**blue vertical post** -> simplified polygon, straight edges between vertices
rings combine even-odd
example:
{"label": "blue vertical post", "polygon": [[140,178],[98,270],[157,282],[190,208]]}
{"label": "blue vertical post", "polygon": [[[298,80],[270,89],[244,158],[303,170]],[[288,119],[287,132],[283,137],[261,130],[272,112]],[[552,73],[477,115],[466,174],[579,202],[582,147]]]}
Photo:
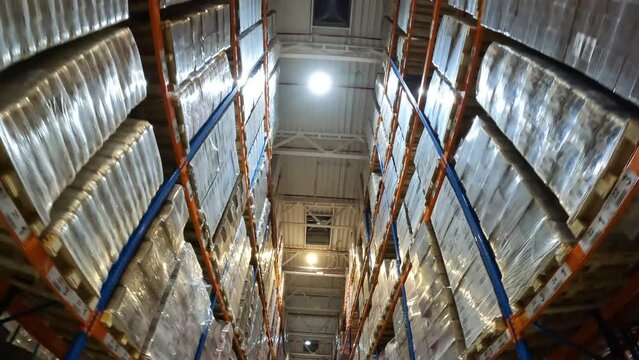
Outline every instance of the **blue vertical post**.
{"label": "blue vertical post", "polygon": [[[404,286],[402,284],[401,291],[401,302],[404,321],[406,329],[406,333],[409,349],[409,355],[411,360],[415,360],[415,352],[414,347],[412,330],[409,316],[408,311],[408,307],[406,298],[406,294]],[[394,220],[391,225],[392,234],[394,243],[397,260],[397,272],[399,277],[401,277],[401,255],[399,249],[399,241],[397,233],[396,223]]]}

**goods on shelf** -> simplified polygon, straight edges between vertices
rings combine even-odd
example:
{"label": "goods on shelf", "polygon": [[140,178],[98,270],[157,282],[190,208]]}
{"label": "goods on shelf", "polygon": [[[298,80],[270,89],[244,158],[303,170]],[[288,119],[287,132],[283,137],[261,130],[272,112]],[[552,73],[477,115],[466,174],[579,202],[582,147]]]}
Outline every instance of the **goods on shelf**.
{"label": "goods on shelf", "polygon": [[251,258],[251,250],[250,243],[248,239],[246,226],[243,218],[237,227],[235,238],[228,254],[224,271],[222,275],[222,287],[227,298],[229,312],[237,319],[241,318],[239,309],[243,309],[240,305],[244,290],[244,284],[246,280]]}
{"label": "goods on shelf", "polygon": [[279,95],[278,97],[279,92],[277,92],[279,76],[279,65],[272,73],[268,83],[269,89],[269,129],[270,145],[273,146],[273,143],[277,137],[277,128],[278,112],[279,108],[277,107]]}
{"label": "goods on shelf", "polygon": [[[384,129],[384,135],[385,135],[384,139],[388,142],[391,131],[394,114],[393,111],[393,106],[391,105],[386,97],[382,97],[378,99],[380,107],[380,113],[382,117],[382,125]],[[382,152],[384,153],[380,153],[382,160],[385,156],[386,152]]]}
{"label": "goods on shelf", "polygon": [[264,85],[265,79],[264,70],[261,66],[255,73],[255,74],[248,78],[242,89],[243,103],[243,107],[244,121],[248,122],[250,116],[254,110],[256,105],[262,96],[264,92]]}
{"label": "goods on shelf", "polygon": [[412,235],[405,203],[401,203],[400,208],[396,222],[399,249],[400,259],[403,261],[408,258],[408,254],[413,244],[413,237]]}
{"label": "goods on shelf", "polygon": [[246,30],[256,23],[261,20],[262,16],[262,0],[239,0],[239,31],[242,32]]}
{"label": "goods on shelf", "polygon": [[29,71],[7,71],[0,76],[5,89],[0,97],[2,104],[0,115],[0,136],[4,161],[2,182],[9,195],[14,199],[36,235],[51,221],[51,209],[55,201],[66,187],[71,184],[80,170],[124,120],[130,111],[146,95],[146,85],[138,51],[131,32],[127,29],[102,32],[52,51],[46,58],[34,58],[18,66],[25,66]]}
{"label": "goods on shelf", "polygon": [[[278,38],[275,38],[269,42],[268,63],[269,67],[268,72],[272,75],[278,65],[280,57],[281,49],[282,45]],[[269,92],[277,91],[277,86],[272,86],[272,88],[269,84]]]}
{"label": "goods on shelf", "polygon": [[499,127],[532,166],[537,174],[553,191],[570,217],[569,226],[576,235],[581,234],[596,215],[603,202],[638,143],[639,125],[634,114],[629,113],[610,97],[596,90],[545,60],[493,42],[489,48],[482,62],[477,88],[477,99]]}
{"label": "goods on shelf", "polygon": [[[5,341],[12,345],[24,350],[33,355],[32,359],[43,360],[57,360],[56,356],[50,351],[36,340],[31,334],[16,321],[5,321],[2,325],[8,334]],[[0,313],[2,319],[8,319],[11,315],[6,312]]]}
{"label": "goods on shelf", "polygon": [[[407,75],[421,76],[424,68],[424,61],[428,44],[428,40],[426,39],[415,37],[409,37],[403,34],[398,34],[397,45],[397,58],[400,65],[404,68]],[[430,19],[426,28],[426,29],[430,29]]]}
{"label": "goods on shelf", "polygon": [[205,229],[208,233],[212,234],[219,224],[222,214],[231,193],[239,172],[237,153],[235,147],[235,119],[233,107],[229,107],[204,142],[201,148],[195,155],[189,165],[190,181],[194,191],[196,201],[201,209],[201,215]]}
{"label": "goods on shelf", "polygon": [[381,180],[381,176],[374,172],[370,174],[369,183],[369,195],[370,207],[372,213],[375,209],[375,205],[377,202]]}
{"label": "goods on shelf", "polygon": [[388,138],[388,134],[384,131],[384,126],[379,125],[377,129],[377,135],[376,144],[377,154],[373,154],[373,156],[376,156],[380,164],[384,166],[388,165],[384,163],[386,159],[385,158],[389,145]]}
{"label": "goods on shelf", "polygon": [[127,0],[115,0],[110,2],[108,7],[98,4],[91,0],[47,0],[27,3],[20,1],[9,1],[3,2],[3,8],[0,14],[3,36],[0,48],[0,70],[29,57],[44,50],[86,35],[127,19],[129,12]]}
{"label": "goods on shelf", "polygon": [[[479,5],[479,0],[448,0],[448,4],[453,7],[464,11],[476,17],[478,11]],[[491,0],[487,0],[486,3],[492,2]]]}
{"label": "goods on shelf", "polygon": [[206,323],[210,317],[210,302],[209,295],[210,287],[204,283],[202,272],[194,250],[189,243],[185,243],[180,255],[179,262],[162,297],[162,303],[153,321],[151,329],[142,349],[142,358],[155,360],[166,359],[189,359],[194,357],[202,331],[210,324]]}
{"label": "goods on shelf", "polygon": [[[248,155],[251,149],[248,147],[256,144],[263,144],[263,142],[259,141],[260,137],[266,135],[264,127],[265,105],[265,97],[261,96],[258,101],[250,116],[247,118],[244,129],[245,133],[246,145],[245,149]],[[256,169],[258,164],[249,162],[249,169]],[[254,176],[253,172],[249,171],[249,177]],[[259,158],[254,160],[259,161]]]}
{"label": "goods on shelf", "polygon": [[373,292],[371,303],[371,309],[367,319],[363,326],[359,345],[361,353],[368,354],[376,349],[371,349],[374,339],[377,334],[379,323],[383,321],[388,311],[390,311],[390,303],[393,297],[393,293],[398,285],[399,279],[398,272],[396,266],[396,260],[384,260],[381,265],[377,284]]}
{"label": "goods on shelf", "polygon": [[261,26],[258,26],[242,36],[239,41],[239,45],[241,64],[241,79],[245,79],[249,74],[251,70],[264,53],[263,42],[263,30]]}
{"label": "goods on shelf", "polygon": [[233,331],[231,324],[229,323],[217,320],[213,320],[209,328],[201,359],[214,360],[226,360],[234,358],[234,355],[232,347]]}
{"label": "goods on shelf", "polygon": [[412,333],[415,353],[424,355],[430,359],[459,359],[465,350],[464,339],[455,304],[446,272],[444,266],[441,253],[434,239],[432,227],[427,223],[422,223],[413,235],[415,239],[411,251],[412,267],[405,284],[408,312]]}
{"label": "goods on shelf", "polygon": [[147,207],[162,181],[162,168],[157,146],[151,125],[143,121],[127,120],[81,170],[74,181],[61,195],[52,208],[51,223],[44,231],[41,238],[48,253],[64,266],[66,280],[75,288],[81,285],[97,296],[100,292],[100,287],[106,279],[111,266],[117,259],[132,232],[137,226]]}
{"label": "goods on shelf", "polygon": [[619,95],[639,105],[639,73],[636,65],[639,59],[639,52],[632,46],[628,46],[636,41],[637,26],[636,15],[638,10],[637,3],[631,0],[571,1],[563,2],[544,0],[532,2],[521,0],[512,1],[498,0],[490,0],[486,2],[482,22],[485,26],[500,32],[540,52],[575,68]]}
{"label": "goods on shelf", "polygon": [[240,174],[237,178],[230,197],[218,226],[211,240],[207,246],[213,249],[212,254],[212,260],[218,275],[223,274],[226,263],[230,253],[230,249],[235,239],[238,227],[245,209],[247,193],[245,189],[245,184]]}
{"label": "goods on shelf", "polygon": [[470,60],[475,31],[475,26],[454,17],[448,15],[444,15],[441,20],[433,55],[433,64],[441,73],[455,88],[459,89],[464,81]]}
{"label": "goods on shelf", "polygon": [[[454,118],[458,103],[461,97],[458,91],[451,88],[444,78],[440,74],[439,70],[434,69],[427,92],[424,108],[423,107],[424,114],[437,134],[440,141],[443,146],[448,140],[454,124]],[[424,140],[432,141],[429,138]]]}
{"label": "goods on shelf", "polygon": [[264,123],[262,120],[258,129],[258,131],[247,155],[248,175],[250,180],[254,179],[258,174],[258,172],[267,157],[265,152],[266,140],[266,131],[264,127]]}
{"label": "goods on shelf", "polygon": [[[426,205],[426,193],[422,183],[418,167],[418,172],[414,173],[409,183],[405,199],[406,211],[408,219],[408,223],[411,229],[416,229],[424,214]],[[425,134],[421,138],[427,137]],[[426,141],[430,141],[427,138]]]}
{"label": "goods on shelf", "polygon": [[118,287],[101,317],[101,321],[123,335],[126,340],[124,345],[132,345],[135,349],[140,350],[150,328],[151,323],[156,313],[162,297],[182,249],[184,241],[184,227],[188,219],[188,212],[184,198],[184,189],[178,185],[173,190],[161,212],[151,224],[141,245],[120,279]]}
{"label": "goods on shelf", "polygon": [[276,36],[276,32],[273,30],[276,29],[276,13],[275,11],[271,11],[268,15],[267,20],[267,41],[270,43]]}
{"label": "goods on shelf", "polygon": [[182,86],[170,95],[173,103],[178,124],[178,129],[184,146],[188,149],[190,141],[209,118],[214,111],[229,93],[233,85],[233,80],[231,75],[228,61],[225,53],[221,52],[205,65],[203,69],[184,82]]}
{"label": "goods on shelf", "polygon": [[221,50],[229,46],[230,40],[229,26],[230,22],[230,10],[228,5],[210,5],[205,7],[203,6],[173,15],[162,23],[163,34],[165,47],[168,81],[173,88],[177,88],[194,73],[202,69],[211,58]]}

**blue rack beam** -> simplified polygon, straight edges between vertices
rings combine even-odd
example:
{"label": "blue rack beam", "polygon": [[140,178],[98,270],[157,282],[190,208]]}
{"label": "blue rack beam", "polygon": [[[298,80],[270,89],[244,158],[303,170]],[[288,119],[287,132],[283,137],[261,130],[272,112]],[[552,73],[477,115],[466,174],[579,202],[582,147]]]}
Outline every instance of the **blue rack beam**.
{"label": "blue rack beam", "polygon": [[[503,317],[511,334],[516,334],[512,320],[513,315],[505,289],[501,280],[501,273],[497,264],[490,244],[483,233],[479,220],[475,211],[466,194],[465,189],[453,166],[444,160],[444,150],[438,137],[430,122],[418,105],[405,82],[402,78],[399,70],[395,62],[391,60],[391,67],[398,79],[401,86],[405,92],[414,112],[417,113],[422,123],[433,143],[440,161],[444,164],[446,176],[451,185],[458,200],[471,230],[476,245],[480,254],[482,261],[487,272]],[[520,359],[532,359],[527,345],[524,339],[519,339],[515,338],[515,348]]]}

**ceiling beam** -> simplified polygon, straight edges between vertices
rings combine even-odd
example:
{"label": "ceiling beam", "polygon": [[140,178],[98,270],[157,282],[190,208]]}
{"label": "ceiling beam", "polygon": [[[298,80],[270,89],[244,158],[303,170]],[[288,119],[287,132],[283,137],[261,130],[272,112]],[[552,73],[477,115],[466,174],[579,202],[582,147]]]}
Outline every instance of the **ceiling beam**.
{"label": "ceiling beam", "polygon": [[284,250],[285,250],[290,253],[303,252],[329,253],[336,254],[348,254],[348,251],[344,250],[324,249],[310,248],[302,247],[284,246]]}
{"label": "ceiling beam", "polygon": [[291,357],[297,358],[314,359],[331,359],[332,355],[325,355],[301,353],[289,353],[290,358]]}
{"label": "ceiling beam", "polygon": [[318,338],[334,338],[336,334],[334,333],[320,333],[314,332],[294,331],[289,331],[288,334],[289,336],[300,337],[311,338],[309,339]]}
{"label": "ceiling beam", "polygon": [[311,228],[320,228],[341,229],[350,229],[357,228],[357,226],[355,225],[342,225],[320,224],[316,224],[308,223],[310,224],[299,222],[292,222],[282,221],[277,224],[288,225],[305,226]]}
{"label": "ceiling beam", "polygon": [[292,307],[286,306],[285,308],[286,312],[293,313],[297,314],[300,313],[312,315],[340,315],[340,309],[323,309],[319,308],[301,307]]}
{"label": "ceiling beam", "polygon": [[328,197],[322,196],[294,195],[281,194],[277,198],[278,202],[292,203],[296,203],[313,206],[348,206],[357,207],[361,201],[357,199],[351,198]]}
{"label": "ceiling beam", "polygon": [[290,275],[311,276],[328,277],[337,278],[345,278],[347,274],[334,273],[316,272],[294,271],[289,270],[285,270],[282,272],[286,275]]}
{"label": "ceiling beam", "polygon": [[344,287],[335,288],[329,287],[330,288],[320,287],[285,287],[285,291],[287,296],[304,295],[318,297],[343,297]]}
{"label": "ceiling beam", "polygon": [[273,154],[278,155],[305,157],[327,158],[349,160],[364,160],[368,161],[370,157],[366,154],[361,152],[336,152],[322,151],[314,149],[302,148],[278,148],[273,150]]}

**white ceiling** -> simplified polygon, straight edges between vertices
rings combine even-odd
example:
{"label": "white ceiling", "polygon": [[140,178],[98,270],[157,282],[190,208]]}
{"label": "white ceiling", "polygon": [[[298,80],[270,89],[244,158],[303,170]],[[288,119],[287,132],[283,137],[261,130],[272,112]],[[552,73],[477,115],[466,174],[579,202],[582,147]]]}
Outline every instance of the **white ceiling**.
{"label": "white ceiling", "polygon": [[[292,359],[321,358],[332,355],[342,307],[345,277],[348,264],[347,252],[350,246],[360,235],[364,182],[368,172],[367,130],[374,108],[374,81],[381,68],[380,37],[382,14],[390,1],[378,0],[352,0],[350,29],[341,29],[311,26],[312,0],[270,0],[271,5],[277,10],[277,33],[282,45],[278,86],[278,103],[277,137],[274,142],[274,154],[273,170],[276,189],[276,215],[285,248],[283,269],[285,276],[284,307],[288,337],[288,351]],[[330,243],[328,247],[306,246],[306,215],[308,211],[331,212],[333,217],[330,223]],[[311,72],[322,70],[333,78],[334,87],[329,94],[319,97],[310,93],[305,85]],[[308,339],[319,340],[319,350],[314,354],[304,353],[304,342]],[[311,269],[304,256],[314,248],[319,262]],[[324,274],[304,275],[309,272]]]}

